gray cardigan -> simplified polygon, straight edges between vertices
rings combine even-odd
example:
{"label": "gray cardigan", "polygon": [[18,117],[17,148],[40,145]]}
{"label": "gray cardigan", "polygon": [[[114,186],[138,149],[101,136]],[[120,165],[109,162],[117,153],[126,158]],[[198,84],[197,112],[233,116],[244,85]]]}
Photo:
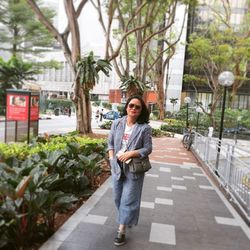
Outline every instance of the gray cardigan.
{"label": "gray cardigan", "polygon": [[[136,124],[129,139],[128,144],[128,151],[134,150],[138,150],[140,155],[142,158],[148,156],[152,151],[152,135],[151,128],[148,124],[144,123],[145,124]],[[127,116],[125,116],[121,118],[114,121],[111,127],[111,130],[109,134],[108,143],[108,150],[114,150],[114,157],[121,148],[122,144],[122,139],[125,129],[126,124]]]}

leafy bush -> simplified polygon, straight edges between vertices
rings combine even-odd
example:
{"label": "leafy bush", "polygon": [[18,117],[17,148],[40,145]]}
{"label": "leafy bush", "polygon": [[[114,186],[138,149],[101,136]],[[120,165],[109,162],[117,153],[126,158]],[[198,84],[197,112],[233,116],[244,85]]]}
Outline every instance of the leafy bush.
{"label": "leafy bush", "polygon": [[164,122],[168,123],[166,124],[162,124],[160,128],[162,129],[160,130],[171,132],[182,134],[183,133],[183,129],[185,126],[185,122],[183,121],[178,120],[174,119],[164,119]]}
{"label": "leafy bush", "polygon": [[100,125],[100,128],[105,129],[111,129],[112,121],[106,121]]}
{"label": "leafy bush", "polygon": [[55,214],[60,211],[64,211],[70,208],[77,200],[76,196],[89,194],[97,176],[101,171],[100,166],[106,153],[106,141],[102,139],[91,139],[86,137],[72,136],[59,136],[50,138],[40,138],[31,145],[21,144],[0,145],[1,158],[0,171],[0,246],[9,249],[27,248],[31,241],[38,241],[52,233],[54,229]]}
{"label": "leafy bush", "polygon": [[102,106],[107,109],[111,109],[112,108],[112,104],[107,102],[102,102]]}
{"label": "leafy bush", "polygon": [[45,101],[46,109],[51,109],[53,110],[57,108],[63,108],[61,109],[72,107],[74,107],[74,105],[72,101],[71,100],[59,99],[48,99]]}
{"label": "leafy bush", "polygon": [[154,120],[158,120],[159,118],[159,114],[160,114],[159,110],[153,110],[152,113],[153,114],[153,118]]}
{"label": "leafy bush", "polygon": [[165,136],[170,137],[174,137],[174,133],[170,132],[162,131],[164,130],[152,128],[152,136],[155,137],[160,137]]}

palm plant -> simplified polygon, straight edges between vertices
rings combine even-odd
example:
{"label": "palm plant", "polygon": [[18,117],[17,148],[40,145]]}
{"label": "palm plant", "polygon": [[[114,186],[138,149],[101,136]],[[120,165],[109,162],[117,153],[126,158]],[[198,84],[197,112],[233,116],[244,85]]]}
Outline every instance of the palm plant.
{"label": "palm plant", "polygon": [[121,79],[121,83],[122,81],[120,88],[122,91],[126,91],[127,92],[127,96],[138,95],[142,96],[145,91],[149,89],[150,89],[150,84],[149,82],[145,82],[145,83],[130,75],[131,76],[123,76]]}
{"label": "palm plant", "polygon": [[76,75],[75,79],[79,81],[82,86],[84,90],[88,91],[92,89],[98,81],[99,79],[99,74],[97,74],[101,71],[107,76],[109,76],[109,72],[110,72],[112,68],[110,63],[106,60],[101,59],[95,60],[93,52],[91,51],[88,56],[87,56],[80,60],[76,63]]}
{"label": "palm plant", "polygon": [[15,89],[19,89],[24,83],[24,81],[30,80],[34,80],[34,75],[39,73],[38,69],[34,69],[33,65],[31,63],[27,63],[18,58],[14,56],[9,59],[10,60],[5,62],[1,57],[0,60],[0,113],[3,113],[3,108],[4,110],[6,99],[5,101],[5,94],[6,89],[14,88]]}
{"label": "palm plant", "polygon": [[170,100],[170,102],[173,106],[173,114],[174,112],[174,107],[177,103],[178,102],[178,98],[175,98],[171,97]]}

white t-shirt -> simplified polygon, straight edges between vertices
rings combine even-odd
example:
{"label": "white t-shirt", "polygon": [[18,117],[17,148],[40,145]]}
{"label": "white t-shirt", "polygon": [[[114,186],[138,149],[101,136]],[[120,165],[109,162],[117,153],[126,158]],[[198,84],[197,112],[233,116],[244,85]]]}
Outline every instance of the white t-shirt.
{"label": "white t-shirt", "polygon": [[125,129],[122,139],[122,147],[120,151],[125,152],[127,149],[128,142],[131,135],[134,127],[136,125],[130,126],[132,127],[127,126],[127,123]]}

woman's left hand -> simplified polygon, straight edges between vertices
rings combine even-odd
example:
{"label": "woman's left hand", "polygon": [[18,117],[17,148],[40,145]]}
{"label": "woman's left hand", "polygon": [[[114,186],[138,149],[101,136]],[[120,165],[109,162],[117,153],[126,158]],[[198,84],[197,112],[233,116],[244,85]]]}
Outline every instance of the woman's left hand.
{"label": "woman's left hand", "polygon": [[132,152],[131,151],[127,151],[123,153],[121,153],[118,157],[118,158],[121,162],[125,162],[131,158],[132,158]]}

